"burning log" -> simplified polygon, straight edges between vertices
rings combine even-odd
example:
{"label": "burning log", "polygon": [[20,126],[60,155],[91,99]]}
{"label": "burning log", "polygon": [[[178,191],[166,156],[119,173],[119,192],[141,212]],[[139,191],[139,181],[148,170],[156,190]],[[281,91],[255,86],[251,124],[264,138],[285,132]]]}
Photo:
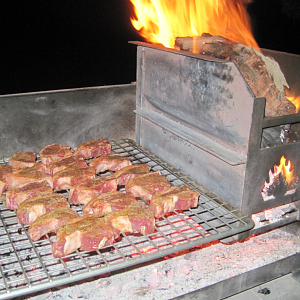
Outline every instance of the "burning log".
{"label": "burning log", "polygon": [[288,100],[285,95],[285,88],[289,88],[285,78],[278,64],[274,59],[265,56],[253,48],[238,44],[226,38],[219,36],[213,36],[209,34],[203,34],[202,36],[194,38],[192,37],[180,37],[176,38],[175,45],[182,50],[200,54],[216,58],[234,62],[237,66],[247,82],[256,97],[266,97],[266,104],[265,113],[266,117],[273,117],[295,113],[296,109],[293,103]]}

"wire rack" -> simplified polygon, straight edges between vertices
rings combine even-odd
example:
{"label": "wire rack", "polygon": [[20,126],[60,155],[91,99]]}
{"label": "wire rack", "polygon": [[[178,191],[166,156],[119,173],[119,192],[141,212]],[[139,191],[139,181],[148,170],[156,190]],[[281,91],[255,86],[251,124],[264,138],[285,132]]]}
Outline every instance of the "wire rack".
{"label": "wire rack", "polygon": [[[92,252],[77,251],[61,259],[52,258],[52,245],[55,240],[55,235],[48,235],[38,241],[34,242],[28,237],[27,232],[28,227],[18,223],[15,211],[8,210],[3,203],[4,198],[0,202],[0,299],[7,299],[51,288],[57,286],[125,268],[146,262],[203,244],[229,237],[241,232],[251,229],[254,225],[251,219],[213,195],[147,151],[131,140],[124,139],[112,142],[112,153],[117,153],[130,158],[133,164],[138,163],[144,163],[151,166],[151,171],[160,171],[169,181],[173,185],[181,185],[186,184],[200,194],[198,207],[185,211],[173,211],[167,214],[164,218],[157,221],[155,226],[156,232],[152,234],[139,236],[123,235],[119,241],[108,247]],[[71,205],[80,215],[82,207]],[[0,163],[6,164],[8,160],[3,158]]]}

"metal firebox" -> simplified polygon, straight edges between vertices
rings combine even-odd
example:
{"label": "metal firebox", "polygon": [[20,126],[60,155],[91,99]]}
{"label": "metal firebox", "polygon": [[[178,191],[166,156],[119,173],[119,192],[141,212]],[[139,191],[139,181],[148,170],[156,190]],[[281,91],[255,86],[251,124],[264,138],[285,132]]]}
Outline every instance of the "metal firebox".
{"label": "metal firebox", "polygon": [[[300,122],[300,114],[296,114],[274,118],[264,118],[265,98],[256,98],[243,77],[234,63],[178,50],[161,47],[143,43],[136,43],[138,47],[137,82],[137,122],[136,126],[137,142],[227,202],[249,215],[266,209],[299,200],[299,188],[291,195],[280,195],[269,201],[265,201],[261,194],[262,187],[267,179],[269,170],[278,162],[283,154],[295,167],[295,174],[300,174],[300,145],[299,141],[277,144],[270,147],[261,147],[263,133],[265,129]],[[298,92],[296,82],[300,82],[300,76],[299,72],[300,60],[299,56],[265,50],[267,55],[274,55],[281,64],[293,91]]]}

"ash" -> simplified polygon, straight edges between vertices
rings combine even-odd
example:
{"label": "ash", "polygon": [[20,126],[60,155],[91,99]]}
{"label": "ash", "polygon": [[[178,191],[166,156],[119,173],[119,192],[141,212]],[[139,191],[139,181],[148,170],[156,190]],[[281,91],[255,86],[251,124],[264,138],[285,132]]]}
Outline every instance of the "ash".
{"label": "ash", "polygon": [[[141,266],[124,269],[120,271],[106,274],[83,281],[42,292],[39,294],[31,295],[30,299],[36,300],[53,299],[128,299],[132,300],[139,299],[148,300],[152,299],[170,299],[208,286],[254,269],[264,266],[300,252],[300,238],[278,229],[272,231],[250,239],[246,241],[227,245],[221,243],[217,243],[210,245],[204,245],[180,252],[148,263]],[[28,295],[25,297],[20,297],[16,299],[28,299]]]}

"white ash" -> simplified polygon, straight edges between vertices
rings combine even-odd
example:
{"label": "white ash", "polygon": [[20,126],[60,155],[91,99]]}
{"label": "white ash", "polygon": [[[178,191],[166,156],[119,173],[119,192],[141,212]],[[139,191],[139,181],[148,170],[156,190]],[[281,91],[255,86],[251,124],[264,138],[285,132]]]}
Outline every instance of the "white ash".
{"label": "white ash", "polygon": [[[229,278],[266,265],[300,252],[300,239],[279,229],[275,230],[253,238],[241,243],[238,242],[231,245],[226,245],[221,243],[217,243],[210,246],[196,249],[192,251],[188,250],[183,251],[177,255],[171,255],[167,258],[142,266],[131,268],[127,270],[102,275],[97,278],[80,282],[46,291],[41,294],[32,296],[32,300],[57,299],[131,299],[129,300],[141,299],[145,300],[149,299],[170,299],[202,288]],[[17,299],[28,299],[27,297]]]}

